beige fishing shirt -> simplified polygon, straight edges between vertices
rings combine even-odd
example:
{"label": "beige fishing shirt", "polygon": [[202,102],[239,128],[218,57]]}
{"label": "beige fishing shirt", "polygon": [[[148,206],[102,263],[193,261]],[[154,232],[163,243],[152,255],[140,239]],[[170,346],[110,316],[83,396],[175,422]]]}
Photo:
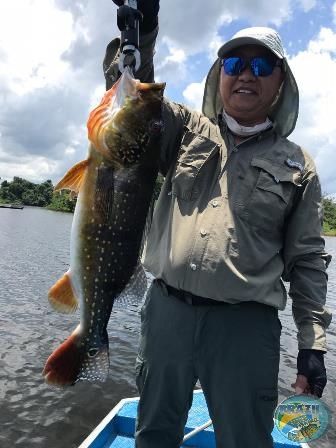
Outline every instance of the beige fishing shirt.
{"label": "beige fishing shirt", "polygon": [[[293,314],[298,330],[298,347],[326,350],[325,330],[331,321],[331,314],[325,307],[327,287],[326,267],[331,258],[324,252],[324,241],[321,235],[322,212],[320,184],[312,158],[298,146],[270,129],[235,145],[224,121],[212,120],[179,104],[165,101],[164,106],[165,131],[162,139],[160,168],[165,177],[165,182],[155,208],[151,229],[148,237],[144,265],[156,278],[160,278],[173,287],[201,296],[234,304],[244,301],[254,301],[270,305],[281,310],[285,308],[287,296],[283,281],[290,281],[289,293],[293,304]],[[153,36],[143,43],[143,70],[138,75],[142,81],[151,80],[152,70]],[[117,76],[115,63],[109,64],[115,57],[119,41],[110,44],[110,55],[105,60],[104,65],[108,88]]]}

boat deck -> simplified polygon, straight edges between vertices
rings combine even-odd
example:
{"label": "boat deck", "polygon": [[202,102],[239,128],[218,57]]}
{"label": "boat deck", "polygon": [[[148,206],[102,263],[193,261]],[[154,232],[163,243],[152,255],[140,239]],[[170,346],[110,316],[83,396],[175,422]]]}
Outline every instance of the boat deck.
{"label": "boat deck", "polygon": [[[82,444],[78,448],[135,448],[134,440],[135,422],[138,402],[138,398],[122,400],[103,420]],[[195,391],[193,401],[192,407],[190,411],[185,429],[186,434],[205,423],[210,419],[206,403],[202,391]],[[206,448],[216,448],[213,427],[212,425],[184,442],[183,447]],[[272,434],[275,448],[308,447],[307,444],[300,444],[290,441],[286,438],[274,427]]]}

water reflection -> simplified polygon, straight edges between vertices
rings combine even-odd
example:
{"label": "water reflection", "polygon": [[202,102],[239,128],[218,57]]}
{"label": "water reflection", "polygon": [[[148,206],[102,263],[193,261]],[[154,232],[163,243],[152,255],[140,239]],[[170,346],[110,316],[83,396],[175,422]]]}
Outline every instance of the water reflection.
{"label": "water reflection", "polygon": [[[111,366],[109,380],[103,384],[78,383],[75,387],[62,390],[50,387],[44,383],[41,374],[44,363],[51,350],[67,337],[79,320],[78,312],[72,316],[59,315],[50,309],[46,298],[48,289],[68,267],[69,257],[69,243],[72,215],[33,208],[13,210],[0,209],[0,278],[1,282],[0,297],[0,397],[2,409],[0,415],[0,448],[25,447],[75,448],[90,431],[121,398],[137,395],[134,380],[133,368],[138,338],[139,322],[138,307],[133,306],[125,310],[120,305],[114,310],[109,325]],[[296,333],[289,301],[286,310],[280,314],[283,327],[281,343],[281,358],[279,388],[281,400],[292,394],[291,383],[295,379],[297,346],[295,337]],[[330,351],[326,356],[329,374],[329,380],[325,394],[325,401],[335,412],[336,394],[336,329],[335,318],[328,331]],[[327,249],[335,258],[329,269],[329,284],[328,303],[336,315],[336,238],[327,238]],[[335,445],[336,433],[334,427],[324,438],[312,443],[312,447],[330,448]]]}

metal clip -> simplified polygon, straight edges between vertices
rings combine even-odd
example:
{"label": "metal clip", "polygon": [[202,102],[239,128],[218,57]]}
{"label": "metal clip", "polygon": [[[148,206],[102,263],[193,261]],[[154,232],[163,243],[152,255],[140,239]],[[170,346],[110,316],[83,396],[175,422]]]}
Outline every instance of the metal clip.
{"label": "metal clip", "polygon": [[134,73],[135,72],[140,68],[141,61],[140,58],[140,53],[138,49],[134,46],[132,45],[125,45],[123,48],[122,52],[119,59],[118,66],[120,72],[123,73],[126,67],[132,67]]}
{"label": "metal clip", "polygon": [[137,0],[124,0],[124,5],[120,6],[117,13],[117,25],[121,32],[120,49],[119,70],[122,74],[127,66],[131,68],[133,72],[137,71],[140,67],[139,37],[139,22],[142,18],[141,12],[137,10]]}

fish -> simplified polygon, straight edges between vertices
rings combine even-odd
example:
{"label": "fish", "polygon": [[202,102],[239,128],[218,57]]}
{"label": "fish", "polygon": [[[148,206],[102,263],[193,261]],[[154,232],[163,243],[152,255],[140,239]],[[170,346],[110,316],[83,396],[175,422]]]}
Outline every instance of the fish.
{"label": "fish", "polygon": [[43,374],[47,383],[61,387],[72,385],[81,380],[96,381],[106,381],[109,371],[109,349],[107,327],[115,299],[125,290],[139,270],[139,262],[144,230],[158,173],[160,140],[164,127],[162,112],[165,83],[142,83],[134,77],[130,69],[126,69],[118,80],[105,94],[100,103],[89,115],[87,124],[89,144],[88,157],[71,168],[55,187],[55,191],[67,189],[78,195],[71,231],[70,246],[70,269],[49,289],[48,298],[51,305],[58,312],[69,313],[74,312],[80,303],[80,320],[78,325],[66,340],[48,357],[43,370]]}

